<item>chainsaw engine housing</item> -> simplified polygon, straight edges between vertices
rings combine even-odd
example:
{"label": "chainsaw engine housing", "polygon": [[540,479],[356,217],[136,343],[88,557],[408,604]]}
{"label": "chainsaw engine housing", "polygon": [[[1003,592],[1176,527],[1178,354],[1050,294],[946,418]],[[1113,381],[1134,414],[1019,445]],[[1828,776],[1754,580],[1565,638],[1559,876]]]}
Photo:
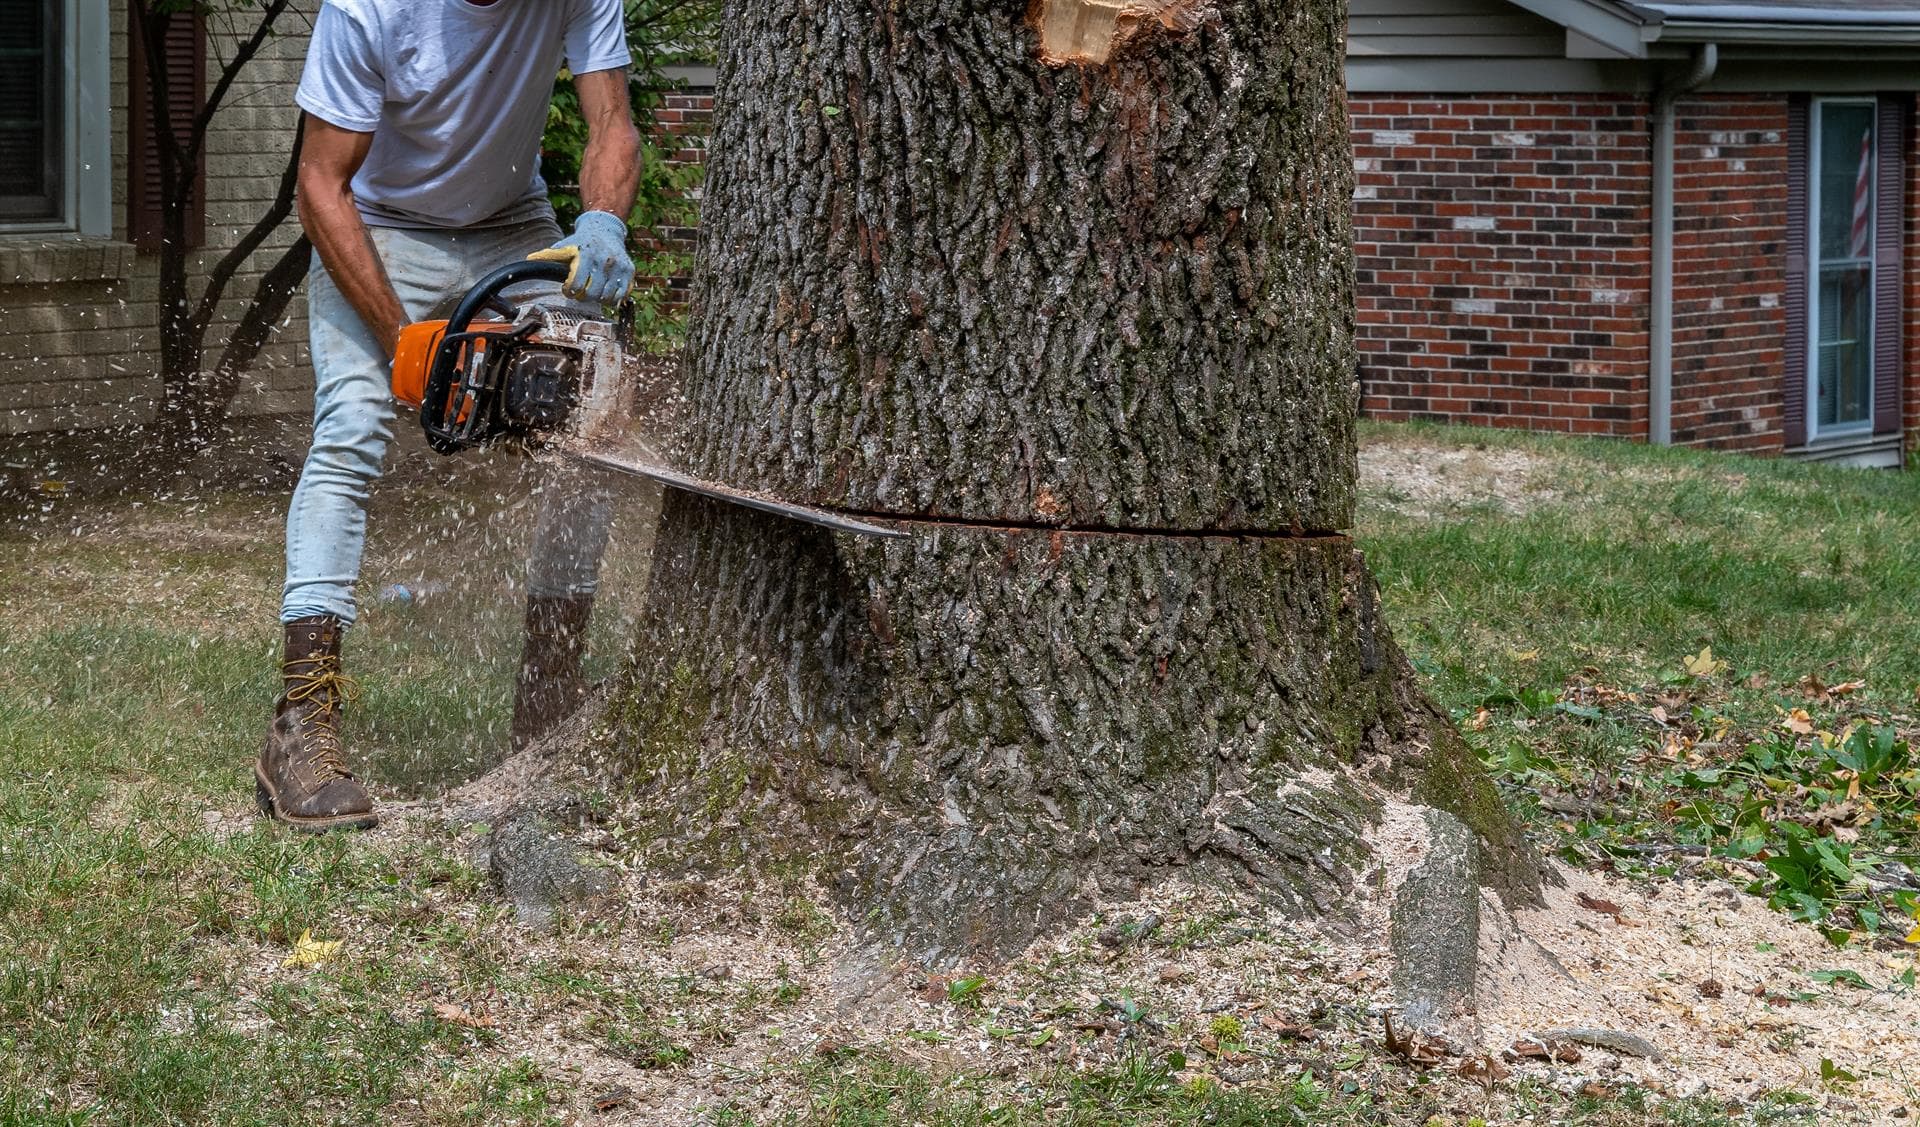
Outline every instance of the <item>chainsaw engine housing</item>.
{"label": "chainsaw engine housing", "polygon": [[568,308],[534,303],[514,311],[511,323],[472,321],[482,307],[502,308],[499,291],[519,282],[552,275],[554,263],[514,263],[481,280],[444,324],[414,324],[404,329],[394,366],[394,393],[401,402],[418,402],[423,431],[431,447],[442,454],[518,440],[536,445],[587,441],[622,409],[623,381],[620,377],[622,360],[613,323],[582,316]]}

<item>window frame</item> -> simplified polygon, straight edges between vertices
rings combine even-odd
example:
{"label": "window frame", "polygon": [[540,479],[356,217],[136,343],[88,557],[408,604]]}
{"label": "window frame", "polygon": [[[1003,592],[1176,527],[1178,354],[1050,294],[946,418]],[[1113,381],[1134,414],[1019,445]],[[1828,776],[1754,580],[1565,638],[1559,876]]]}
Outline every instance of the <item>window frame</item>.
{"label": "window frame", "polygon": [[49,86],[58,94],[61,184],[54,216],[12,220],[0,215],[0,238],[11,236],[75,235],[103,239],[112,235],[112,179],[111,64],[109,48],[109,0],[56,0],[58,70]]}
{"label": "window frame", "polygon": [[1811,143],[1814,94],[1797,91],[1786,96],[1786,224],[1784,232],[1783,349],[1781,424],[1783,444],[1787,453],[1816,457],[1824,451],[1883,446],[1895,454],[1907,421],[1905,355],[1908,332],[1906,243],[1913,225],[1907,212],[1915,98],[1912,91],[1882,91],[1873,96],[1876,108],[1875,224],[1873,318],[1871,346],[1873,381],[1872,426],[1839,430],[1829,427],[1818,441],[1810,441],[1810,415],[1817,413],[1817,326],[1809,323],[1809,299],[1819,273],[1811,268],[1816,248],[1810,246],[1818,213],[1809,206],[1812,183],[1817,174]]}
{"label": "window frame", "polygon": [[[69,157],[71,142],[68,120],[72,115],[69,100],[65,95],[63,73],[66,68],[66,42],[70,37],[61,0],[32,0],[41,11],[43,25],[40,52],[46,71],[40,83],[43,170],[52,189],[41,193],[0,196],[0,223],[23,225],[60,221],[70,210],[69,185],[72,178]],[[39,213],[49,207],[51,215]]]}
{"label": "window frame", "polygon": [[[1877,309],[1882,280],[1878,259],[1881,232],[1877,220],[1881,179],[1881,163],[1884,158],[1878,98],[1870,95],[1829,95],[1810,98],[1806,139],[1808,197],[1806,221],[1807,259],[1805,286],[1807,341],[1805,358],[1807,443],[1876,434],[1878,326],[1872,311]],[[1854,105],[1868,108],[1872,131],[1871,201],[1869,205],[1869,225],[1873,242],[1866,259],[1869,274],[1867,332],[1864,349],[1867,360],[1867,416],[1862,420],[1827,426],[1820,424],[1820,308],[1821,270],[1826,261],[1821,249],[1823,122],[1823,108],[1832,105]]]}

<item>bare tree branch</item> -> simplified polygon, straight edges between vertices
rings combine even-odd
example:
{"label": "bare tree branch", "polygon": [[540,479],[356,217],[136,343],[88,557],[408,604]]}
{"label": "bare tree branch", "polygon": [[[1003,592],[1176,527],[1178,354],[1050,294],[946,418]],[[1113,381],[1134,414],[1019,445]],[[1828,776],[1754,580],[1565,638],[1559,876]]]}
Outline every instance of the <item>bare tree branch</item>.
{"label": "bare tree branch", "polygon": [[303,233],[261,277],[253,296],[225,345],[206,382],[190,406],[195,415],[194,432],[207,434],[225,413],[239,385],[240,378],[261,353],[306,276],[311,263],[311,244]]}
{"label": "bare tree branch", "polygon": [[298,175],[298,166],[304,139],[304,116],[295,133],[289,156],[274,198],[268,209],[247,233],[208,271],[202,296],[190,322],[191,330],[197,334],[205,331],[215,315],[227,285],[245,262],[284,221],[293,209]]}
{"label": "bare tree branch", "polygon": [[222,67],[220,76],[191,124],[189,154],[196,159],[213,117],[220,107],[228,91],[241,72],[273,34],[273,25],[287,8],[290,0],[270,0],[262,12],[260,21],[249,38],[239,46]]}

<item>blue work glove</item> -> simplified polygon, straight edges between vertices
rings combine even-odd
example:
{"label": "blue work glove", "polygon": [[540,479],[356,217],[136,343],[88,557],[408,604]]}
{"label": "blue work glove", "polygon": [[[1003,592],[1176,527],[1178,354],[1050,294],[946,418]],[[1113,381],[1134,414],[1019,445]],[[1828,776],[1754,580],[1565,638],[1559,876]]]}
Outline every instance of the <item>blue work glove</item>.
{"label": "blue work glove", "polygon": [[571,269],[561,288],[567,296],[604,305],[614,305],[626,298],[633,284],[635,269],[626,249],[627,227],[616,215],[602,211],[585,211],[575,221],[573,234],[548,249],[527,256],[533,260],[567,262]]}

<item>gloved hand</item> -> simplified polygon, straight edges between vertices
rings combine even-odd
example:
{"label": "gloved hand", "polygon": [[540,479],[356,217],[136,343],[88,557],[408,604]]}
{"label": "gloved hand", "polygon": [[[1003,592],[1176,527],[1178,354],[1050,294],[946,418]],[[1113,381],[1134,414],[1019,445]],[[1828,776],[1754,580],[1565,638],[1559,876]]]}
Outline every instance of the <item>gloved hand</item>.
{"label": "gloved hand", "polygon": [[573,234],[550,248],[528,255],[531,260],[568,262],[571,270],[561,288],[570,297],[603,305],[615,305],[626,297],[632,286],[635,269],[626,249],[627,227],[616,215],[602,211],[585,211],[575,221]]}

